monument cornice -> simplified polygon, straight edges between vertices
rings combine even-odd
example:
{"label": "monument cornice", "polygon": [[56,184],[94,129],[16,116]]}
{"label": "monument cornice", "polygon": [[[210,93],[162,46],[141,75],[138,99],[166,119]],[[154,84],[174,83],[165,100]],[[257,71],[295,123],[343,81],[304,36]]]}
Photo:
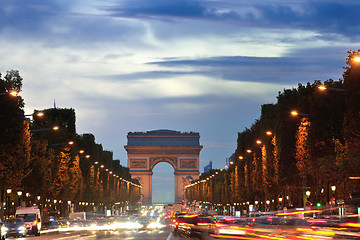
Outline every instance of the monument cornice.
{"label": "monument cornice", "polygon": [[199,145],[201,146],[133,146],[125,145],[124,147],[126,151],[137,150],[152,150],[150,151],[164,150],[168,151],[169,150],[187,150],[185,151],[192,150],[198,150],[199,152],[202,150],[203,146]]}

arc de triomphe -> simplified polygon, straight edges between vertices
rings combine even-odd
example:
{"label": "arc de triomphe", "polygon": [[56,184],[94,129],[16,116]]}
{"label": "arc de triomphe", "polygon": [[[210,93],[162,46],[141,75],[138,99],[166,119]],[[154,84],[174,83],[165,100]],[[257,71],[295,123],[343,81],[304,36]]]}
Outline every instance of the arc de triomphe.
{"label": "arc de triomphe", "polygon": [[132,178],[138,178],[142,187],[142,204],[147,205],[152,203],[152,171],[156,164],[163,162],[171,164],[174,169],[175,181],[175,202],[180,202],[186,198],[184,196],[185,190],[184,186],[191,182],[191,181],[199,178],[199,155],[202,147],[199,142],[200,138],[199,133],[190,132],[188,133],[183,133],[178,131],[166,130],[153,130],[155,131],[139,132],[129,132],[127,136],[127,145],[123,147],[126,149],[128,157],[128,165]]}

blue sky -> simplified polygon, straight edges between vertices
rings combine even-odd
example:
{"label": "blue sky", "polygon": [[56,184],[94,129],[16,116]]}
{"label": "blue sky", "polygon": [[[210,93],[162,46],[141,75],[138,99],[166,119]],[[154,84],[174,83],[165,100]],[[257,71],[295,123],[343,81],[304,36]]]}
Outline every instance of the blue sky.
{"label": "blue sky", "polygon": [[[105,149],[113,151],[115,158],[120,159],[123,165],[127,164],[125,146],[127,132],[163,129],[200,132],[200,142],[204,147],[201,153],[201,170],[211,159],[215,168],[223,167],[226,159],[235,151],[237,133],[250,126],[260,115],[261,104],[276,102],[278,92],[316,79],[323,80],[331,78],[337,80],[342,77],[347,51],[360,49],[360,25],[358,19],[360,2],[347,0],[255,0],[251,1],[231,0],[152,0],[59,0],[55,1],[37,0],[0,0],[0,72],[4,73],[8,70],[17,69],[24,78],[22,95],[26,104],[26,114],[34,110],[52,107],[55,98],[58,107],[75,108],[77,116],[77,133],[94,133],[97,142],[102,144]],[[166,166],[155,169],[154,180],[159,187],[162,182],[171,182],[165,189],[171,187],[173,175]]]}

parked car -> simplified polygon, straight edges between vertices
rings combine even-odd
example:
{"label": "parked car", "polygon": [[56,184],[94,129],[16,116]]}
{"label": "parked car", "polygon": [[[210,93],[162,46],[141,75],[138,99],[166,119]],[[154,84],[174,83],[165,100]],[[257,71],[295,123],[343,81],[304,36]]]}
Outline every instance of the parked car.
{"label": "parked car", "polygon": [[5,221],[4,227],[2,230],[4,229],[6,234],[6,238],[9,237],[13,236],[14,237],[23,237],[27,234],[25,222],[23,218],[10,218]]}

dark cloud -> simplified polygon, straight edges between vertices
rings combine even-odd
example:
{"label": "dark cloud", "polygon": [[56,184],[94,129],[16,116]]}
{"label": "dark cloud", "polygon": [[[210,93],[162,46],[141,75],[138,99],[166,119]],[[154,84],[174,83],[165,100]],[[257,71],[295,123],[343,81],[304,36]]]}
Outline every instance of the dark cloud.
{"label": "dark cloud", "polygon": [[[223,80],[258,82],[286,84],[296,84],[300,82],[311,82],[316,79],[323,80],[331,78],[336,80],[340,78],[345,65],[346,53],[348,49],[338,48],[311,48],[313,49],[298,50],[284,57],[246,57],[242,56],[222,57],[214,57],[190,60],[174,59],[164,59],[164,61],[153,62],[149,63],[179,69],[183,67],[189,67],[201,69],[201,75],[214,76],[221,76]],[[192,74],[197,74],[195,70]]]}
{"label": "dark cloud", "polygon": [[[105,8],[111,16],[151,18],[162,18],[168,22],[171,17],[192,18],[222,21],[228,21],[238,25],[274,28],[286,28],[309,29],[324,33],[337,33],[351,37],[359,37],[360,26],[356,20],[360,11],[360,3],[356,3],[343,1],[303,1],[300,5],[298,2],[294,3],[289,2],[283,3],[274,1],[270,4],[267,2],[256,1],[252,3],[237,3],[237,8],[231,9],[224,8],[225,4],[217,5],[210,1],[178,0],[171,1],[165,0],[157,0],[153,1],[141,0],[136,0]],[[243,10],[245,5],[248,10]]]}
{"label": "dark cloud", "polygon": [[27,32],[35,32],[43,28],[48,19],[55,16],[60,12],[66,11],[66,5],[58,5],[56,1],[38,0],[2,0],[0,6],[0,29],[7,27],[20,29]]}
{"label": "dark cloud", "polygon": [[354,20],[358,18],[358,14],[360,10],[360,3],[355,3],[316,1],[309,1],[299,7],[295,8],[288,6],[281,6],[268,5],[256,6],[256,8],[261,14],[260,20],[265,24],[276,27],[276,26],[285,27],[293,27],[305,29],[312,29],[324,33],[337,33],[352,37],[359,36],[360,25],[358,21]]}
{"label": "dark cloud", "polygon": [[125,1],[125,5],[123,1],[121,4],[110,7],[104,8],[108,11],[112,13],[112,16],[169,16],[194,17],[198,17],[204,14],[206,10],[197,0],[170,0],[172,1],[164,0],[154,0],[150,1],[138,0],[134,0],[130,1]]}

